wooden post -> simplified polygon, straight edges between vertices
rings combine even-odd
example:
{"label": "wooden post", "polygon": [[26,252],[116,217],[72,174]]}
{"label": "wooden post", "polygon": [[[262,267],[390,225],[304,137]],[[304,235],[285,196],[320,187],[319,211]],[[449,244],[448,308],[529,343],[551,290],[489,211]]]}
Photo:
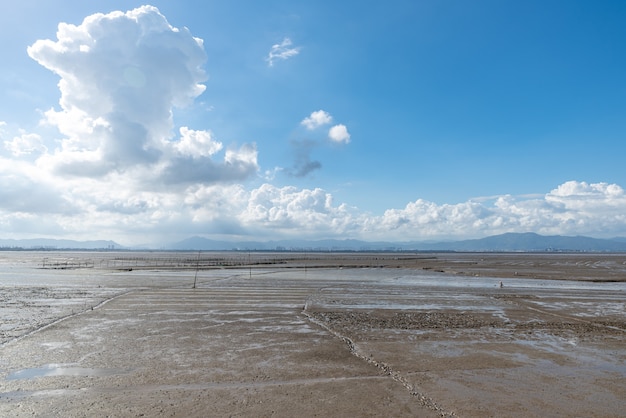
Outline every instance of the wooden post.
{"label": "wooden post", "polygon": [[196,265],[196,269],[194,278],[193,289],[197,288],[196,287],[197,277],[199,268],[200,256],[200,252],[199,250]]}

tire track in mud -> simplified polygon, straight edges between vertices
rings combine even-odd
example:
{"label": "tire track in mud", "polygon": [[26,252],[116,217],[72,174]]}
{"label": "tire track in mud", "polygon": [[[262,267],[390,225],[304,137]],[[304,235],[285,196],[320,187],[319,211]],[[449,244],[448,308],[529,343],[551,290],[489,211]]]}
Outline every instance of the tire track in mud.
{"label": "tire track in mud", "polygon": [[360,359],[376,367],[386,375],[390,377],[395,381],[403,385],[409,392],[412,396],[416,397],[421,405],[431,410],[435,411],[442,417],[457,417],[456,413],[446,411],[443,407],[439,405],[431,398],[420,392],[415,385],[411,383],[397,371],[393,370],[389,365],[381,361],[377,361],[373,357],[364,355],[353,340],[333,329],[324,322],[320,321],[304,310],[301,312],[308,320],[326,330],[336,337],[343,341],[347,346],[351,354]]}

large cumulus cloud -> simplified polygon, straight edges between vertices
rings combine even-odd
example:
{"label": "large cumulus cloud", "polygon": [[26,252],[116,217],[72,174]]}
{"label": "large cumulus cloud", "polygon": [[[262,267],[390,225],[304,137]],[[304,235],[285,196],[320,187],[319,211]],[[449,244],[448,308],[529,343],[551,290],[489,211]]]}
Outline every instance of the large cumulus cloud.
{"label": "large cumulus cloud", "polygon": [[[59,23],[56,40],[39,40],[28,48],[29,55],[39,63],[59,75],[60,109],[51,109],[45,113],[46,122],[56,127],[65,137],[55,151],[42,157],[40,163],[59,174],[87,177],[103,177],[114,171],[123,172],[133,171],[139,166],[151,166],[150,182],[161,176],[164,183],[197,181],[209,183],[224,180],[243,180],[257,171],[256,152],[252,144],[237,150],[229,150],[222,161],[216,160],[216,141],[203,139],[203,133],[184,128],[178,138],[173,131],[173,108],[187,106],[206,89],[202,83],[208,78],[202,68],[207,58],[201,40],[192,36],[188,29],[172,27],[155,7],[143,6],[132,11],[90,15],[79,25]],[[183,167],[186,172],[177,175]]]}

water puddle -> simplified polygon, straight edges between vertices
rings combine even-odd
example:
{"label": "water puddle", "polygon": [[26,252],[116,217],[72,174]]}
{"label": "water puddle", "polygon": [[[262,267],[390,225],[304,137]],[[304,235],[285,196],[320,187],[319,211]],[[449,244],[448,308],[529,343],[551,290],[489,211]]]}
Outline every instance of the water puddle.
{"label": "water puddle", "polygon": [[75,376],[90,377],[94,376],[99,377],[117,375],[127,373],[128,370],[104,368],[95,368],[79,367],[71,365],[59,364],[49,364],[41,367],[22,369],[9,374],[6,378],[6,380],[10,380],[33,379],[42,377],[59,376]]}

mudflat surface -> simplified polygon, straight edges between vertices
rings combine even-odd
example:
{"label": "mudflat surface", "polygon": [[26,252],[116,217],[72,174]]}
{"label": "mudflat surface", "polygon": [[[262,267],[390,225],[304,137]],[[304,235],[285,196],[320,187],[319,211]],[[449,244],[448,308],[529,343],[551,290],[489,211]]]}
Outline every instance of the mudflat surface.
{"label": "mudflat surface", "polygon": [[320,254],[260,253],[248,254],[0,253],[0,416],[129,416],[271,416],[542,417],[553,416],[624,417],[626,411],[626,254]]}

